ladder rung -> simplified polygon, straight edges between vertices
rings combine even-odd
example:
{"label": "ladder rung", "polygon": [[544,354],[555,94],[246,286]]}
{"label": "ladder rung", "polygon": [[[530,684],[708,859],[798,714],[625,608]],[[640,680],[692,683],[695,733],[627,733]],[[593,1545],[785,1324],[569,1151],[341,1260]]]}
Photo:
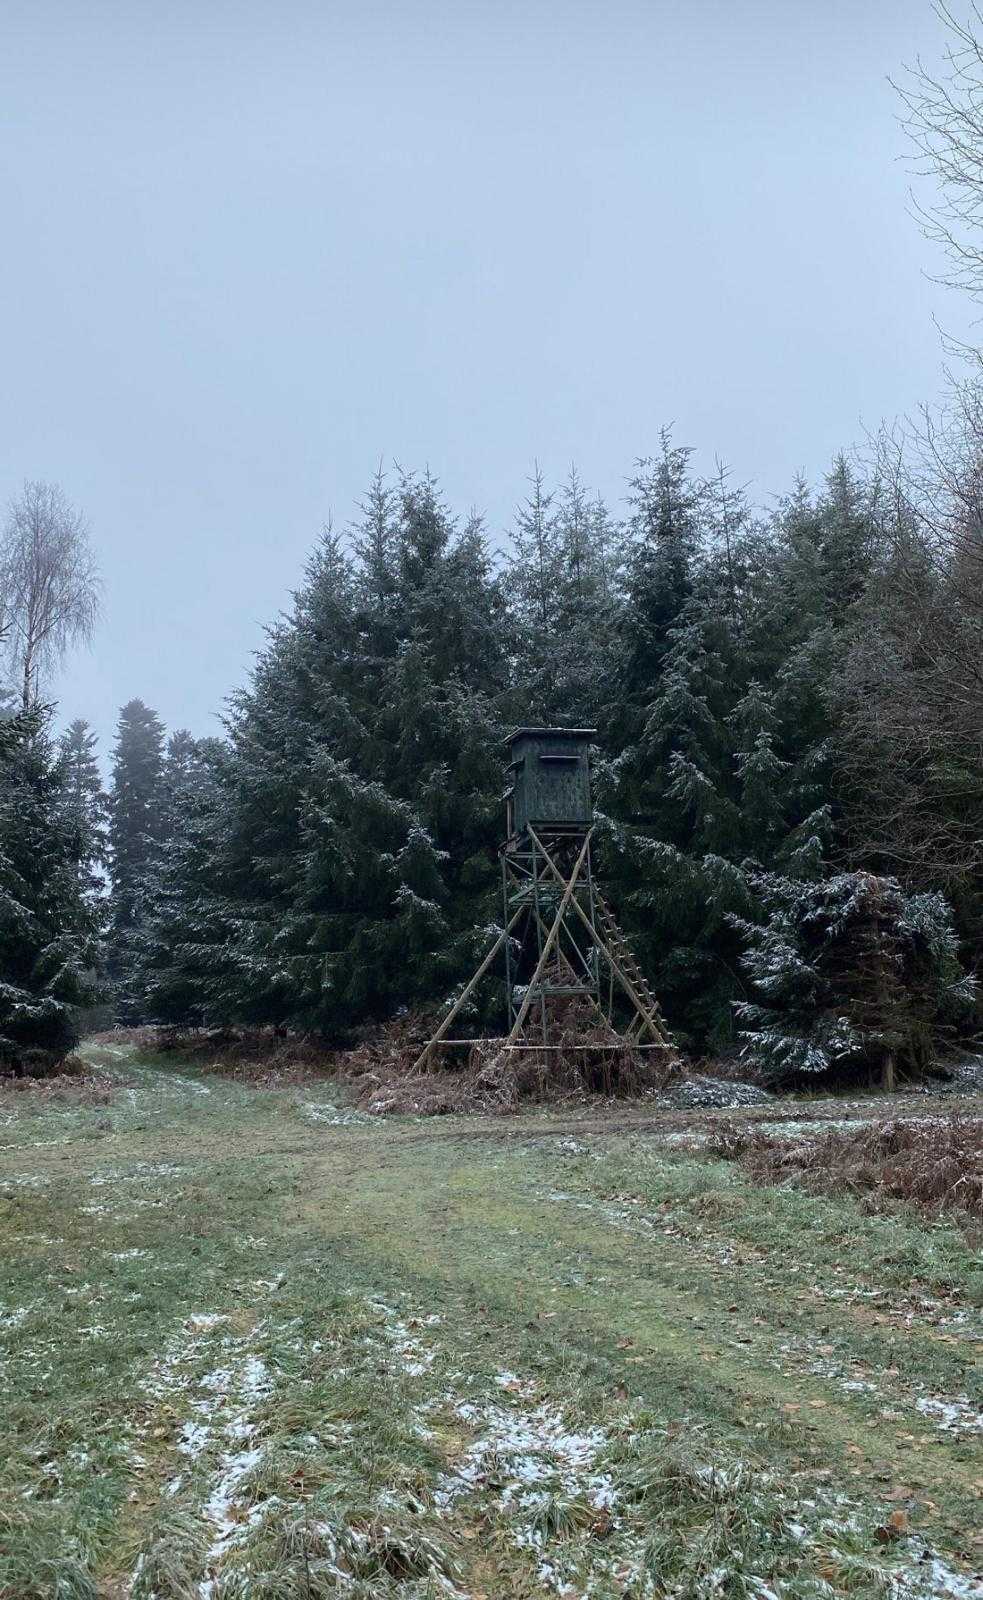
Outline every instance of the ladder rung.
{"label": "ladder rung", "polygon": [[635,990],[647,1013],[646,1022],[655,1024],[658,1029],[664,1030],[664,1021],[655,996],[648,983],[626,936],[618,924],[612,911],[601,895],[596,895],[595,902],[598,919],[605,931],[609,948],[618,959],[623,972]]}

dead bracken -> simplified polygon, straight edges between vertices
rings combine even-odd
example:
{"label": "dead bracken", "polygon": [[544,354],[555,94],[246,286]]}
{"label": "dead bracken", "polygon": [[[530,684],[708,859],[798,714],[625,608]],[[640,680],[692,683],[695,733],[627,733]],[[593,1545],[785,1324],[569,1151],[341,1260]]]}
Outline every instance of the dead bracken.
{"label": "dead bracken", "polygon": [[753,1180],[761,1184],[792,1183],[816,1194],[851,1194],[871,1209],[905,1201],[933,1215],[948,1215],[976,1223],[983,1222],[983,1118],[954,1112],[941,1115],[875,1121],[854,1129],[838,1129],[795,1140],[735,1124],[719,1125],[703,1146],[705,1154],[737,1162]]}

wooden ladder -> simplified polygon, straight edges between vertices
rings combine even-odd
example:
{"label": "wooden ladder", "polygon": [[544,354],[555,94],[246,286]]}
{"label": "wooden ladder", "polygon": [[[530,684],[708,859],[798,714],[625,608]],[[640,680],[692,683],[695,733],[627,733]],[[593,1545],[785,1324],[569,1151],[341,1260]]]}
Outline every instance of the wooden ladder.
{"label": "wooden ladder", "polygon": [[633,1034],[636,1027],[648,1021],[655,1024],[654,1030],[664,1042],[669,1043],[669,1035],[657,1001],[627,939],[607,902],[595,892],[596,914],[607,942],[649,1011],[650,1017],[643,1020],[639,1015],[629,1027],[629,1037]]}

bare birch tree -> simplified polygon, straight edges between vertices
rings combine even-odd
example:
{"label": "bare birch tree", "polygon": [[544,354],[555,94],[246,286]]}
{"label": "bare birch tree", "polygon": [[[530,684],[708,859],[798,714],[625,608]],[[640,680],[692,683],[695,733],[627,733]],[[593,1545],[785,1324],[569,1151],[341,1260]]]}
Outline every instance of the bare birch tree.
{"label": "bare birch tree", "polygon": [[[919,59],[894,86],[903,104],[902,122],[914,146],[914,164],[917,175],[935,180],[937,195],[929,204],[914,200],[914,210],[926,236],[942,247],[950,265],[939,281],[968,293],[977,302],[983,301],[983,12],[974,0],[964,21],[942,0],[934,8],[946,32],[942,68],[932,71]],[[950,344],[983,365],[983,352],[951,339]]]}
{"label": "bare birch tree", "polygon": [[6,613],[7,636],[6,647],[19,683],[24,709],[37,702],[42,674],[58,664],[71,646],[89,639],[98,615],[101,585],[84,515],[71,504],[59,486],[27,480],[19,496],[10,503],[0,546],[0,588],[6,600],[0,603],[0,623]]}

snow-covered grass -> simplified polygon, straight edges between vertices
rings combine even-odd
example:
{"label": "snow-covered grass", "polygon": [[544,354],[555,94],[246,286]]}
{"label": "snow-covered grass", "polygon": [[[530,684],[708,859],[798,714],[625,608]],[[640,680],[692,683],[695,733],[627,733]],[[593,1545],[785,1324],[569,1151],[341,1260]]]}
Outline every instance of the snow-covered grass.
{"label": "snow-covered grass", "polygon": [[972,1498],[979,1477],[973,1252],[955,1229],[863,1214],[852,1204],[746,1185],[737,1171],[630,1133],[571,1132],[540,1114],[532,1138],[462,1136],[452,1124],[361,1120],[288,1084],[274,1093],[210,1078],[207,1096],[187,1069],[101,1055],[120,1081],[105,1128],[78,1112],[29,1110],[31,1132],[0,1171],[0,1597],[4,1600],[364,1600],[548,1596],[720,1600],[830,1600],[838,1594],[894,1600],[971,1599],[978,1559]]}

